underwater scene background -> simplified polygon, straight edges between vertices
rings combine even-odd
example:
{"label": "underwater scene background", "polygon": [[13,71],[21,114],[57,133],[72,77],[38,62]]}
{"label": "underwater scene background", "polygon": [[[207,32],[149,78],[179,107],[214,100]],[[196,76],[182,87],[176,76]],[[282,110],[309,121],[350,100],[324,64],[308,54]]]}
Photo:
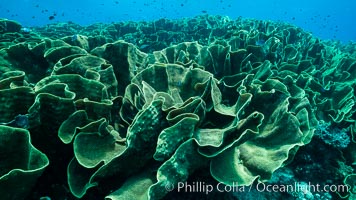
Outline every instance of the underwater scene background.
{"label": "underwater scene background", "polygon": [[236,0],[177,0],[173,1],[151,0],[105,0],[101,1],[93,0],[82,1],[78,0],[55,0],[51,1],[37,0],[17,0],[9,1],[1,0],[0,9],[1,17],[19,21],[24,27],[37,26],[43,26],[50,23],[65,22],[71,21],[83,25],[88,25],[99,22],[104,23],[133,20],[132,21],[148,20],[150,21],[162,18],[177,19],[184,17],[193,17],[201,14],[205,14],[229,16],[232,20],[239,17],[288,22],[302,28],[306,31],[311,32],[316,36],[322,39],[336,39],[347,43],[350,40],[356,41],[356,29],[354,21],[356,17],[354,10],[356,7],[356,2],[348,0],[339,0],[336,2],[332,0],[301,0],[297,1],[287,0],[269,0],[265,1],[261,0],[250,1]]}
{"label": "underwater scene background", "polygon": [[119,1],[63,1],[16,0],[0,2],[0,199],[8,200],[29,199],[45,200],[58,199],[118,200],[175,199],[226,199],[237,200],[266,199],[301,200],[356,199],[356,91],[356,29],[353,22],[356,17],[354,13],[355,3],[346,0],[332,1],[239,1],[228,0],[206,1]]}

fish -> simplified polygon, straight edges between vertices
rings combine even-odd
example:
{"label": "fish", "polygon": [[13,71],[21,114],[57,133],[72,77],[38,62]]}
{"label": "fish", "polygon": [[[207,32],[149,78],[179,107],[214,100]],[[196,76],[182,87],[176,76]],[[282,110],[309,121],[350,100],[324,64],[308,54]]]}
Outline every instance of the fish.
{"label": "fish", "polygon": [[144,49],[150,46],[146,44],[144,44],[142,45],[138,48],[143,49]]}
{"label": "fish", "polygon": [[266,41],[262,39],[261,39],[255,42],[256,47],[257,46],[263,46],[264,45]]}
{"label": "fish", "polygon": [[24,27],[22,27],[21,30],[23,33],[30,33],[31,31],[31,29]]}
{"label": "fish", "polygon": [[28,114],[23,115],[21,114],[20,114],[16,116],[12,121],[4,123],[0,123],[0,125],[4,125],[13,127],[18,128],[25,128],[25,129],[29,128],[29,119]]}
{"label": "fish", "polygon": [[78,36],[79,35],[75,34],[71,37],[71,41],[74,42],[78,40]]}

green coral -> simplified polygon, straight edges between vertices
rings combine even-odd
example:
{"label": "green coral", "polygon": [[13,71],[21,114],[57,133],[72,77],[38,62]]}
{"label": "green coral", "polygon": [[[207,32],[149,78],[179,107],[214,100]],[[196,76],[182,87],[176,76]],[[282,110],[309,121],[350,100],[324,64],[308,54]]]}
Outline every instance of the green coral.
{"label": "green coral", "polygon": [[[116,199],[163,199],[169,192],[166,188],[188,180],[196,173],[204,172],[214,180],[227,185],[238,182],[240,187],[270,180],[275,171],[292,163],[299,149],[310,142],[318,125],[322,121],[344,130],[349,130],[353,141],[339,153],[349,162],[355,164],[355,79],[355,67],[356,59],[326,44],[297,28],[289,25],[255,20],[230,20],[224,17],[200,16],[192,20],[188,20],[181,24],[168,20],[160,20],[150,24],[128,24],[94,25],[74,33],[63,24],[49,25],[60,30],[57,37],[48,28],[37,28],[38,33],[52,37],[22,42],[9,39],[11,45],[0,49],[0,112],[0,124],[6,124],[20,114],[28,116],[29,122],[28,130],[0,126],[4,138],[10,138],[9,143],[15,143],[14,132],[25,135],[26,141],[18,145],[36,152],[29,142],[30,133],[34,144],[43,150],[52,162],[44,179],[57,174],[60,184],[67,185],[69,193],[64,196],[89,199],[99,198]],[[37,152],[43,161],[38,174],[23,184],[33,185],[39,175],[48,164],[44,155]],[[19,166],[0,166],[0,171],[8,171]],[[84,33],[96,33],[100,27],[100,36],[92,37]],[[1,143],[7,151],[15,148]],[[172,39],[179,34],[178,42]],[[25,60],[18,59],[23,53]],[[26,157],[35,156],[27,152]],[[142,53],[139,47],[148,51]],[[72,41],[73,34],[77,41]],[[344,182],[351,182],[349,177]]]}
{"label": "green coral", "polygon": [[32,188],[36,183],[37,178],[41,176],[46,167],[49,165],[49,161],[46,155],[37,149],[31,144],[29,131],[22,129],[9,127],[0,125],[0,158],[1,162],[0,167],[0,193],[2,199],[23,199],[30,193]]}

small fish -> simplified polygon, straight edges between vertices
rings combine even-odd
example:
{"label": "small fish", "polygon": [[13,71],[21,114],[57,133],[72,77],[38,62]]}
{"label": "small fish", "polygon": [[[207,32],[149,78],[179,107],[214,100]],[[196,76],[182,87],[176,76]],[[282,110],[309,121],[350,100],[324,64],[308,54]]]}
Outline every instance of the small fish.
{"label": "small fish", "polygon": [[324,93],[330,91],[330,88],[325,88],[323,87],[320,89],[322,93]]}
{"label": "small fish", "polygon": [[5,125],[17,128],[25,128],[25,129],[29,128],[29,123],[28,114],[22,115],[20,114],[16,116],[12,121],[5,123],[0,123],[0,125]]}
{"label": "small fish", "polygon": [[140,49],[144,49],[150,46],[146,44],[143,45],[142,46],[141,44]]}
{"label": "small fish", "polygon": [[71,41],[74,42],[78,40],[78,36],[79,35],[75,34],[71,37]]}
{"label": "small fish", "polygon": [[24,33],[30,33],[31,31],[31,29],[24,27],[20,29],[22,30],[21,31]]}
{"label": "small fish", "polygon": [[53,16],[49,16],[49,20],[52,20],[56,18]]}
{"label": "small fish", "polygon": [[261,39],[255,42],[256,47],[257,46],[263,46],[264,45],[266,41],[262,39]]}

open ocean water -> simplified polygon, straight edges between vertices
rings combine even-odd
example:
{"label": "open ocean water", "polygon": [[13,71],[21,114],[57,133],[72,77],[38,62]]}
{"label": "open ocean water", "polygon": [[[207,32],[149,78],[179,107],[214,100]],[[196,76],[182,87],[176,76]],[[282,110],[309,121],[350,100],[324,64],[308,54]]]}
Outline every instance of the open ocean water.
{"label": "open ocean water", "polygon": [[285,0],[181,0],[177,1],[161,0],[102,0],[0,0],[0,200],[193,200],[339,200],[343,199],[356,200],[356,0],[301,0],[297,1]]}
{"label": "open ocean water", "polygon": [[233,19],[240,17],[288,22],[302,28],[306,31],[311,32],[316,36],[325,39],[334,39],[346,42],[352,40],[356,40],[356,28],[354,24],[356,3],[349,0],[339,0],[336,2],[332,0],[316,1],[305,0],[295,1],[288,0],[258,1],[226,0],[198,0],[194,1],[190,0],[172,1],[149,0],[145,1],[112,0],[97,1],[93,0],[83,1],[79,1],[55,0],[51,1],[29,0],[21,0],[8,1],[2,0],[0,6],[1,17],[19,21],[24,26],[42,26],[51,23],[72,21],[81,25],[87,25],[98,22],[105,23],[124,21],[156,20],[161,18],[174,19],[185,17],[191,17],[203,14],[219,15],[228,16]]}

